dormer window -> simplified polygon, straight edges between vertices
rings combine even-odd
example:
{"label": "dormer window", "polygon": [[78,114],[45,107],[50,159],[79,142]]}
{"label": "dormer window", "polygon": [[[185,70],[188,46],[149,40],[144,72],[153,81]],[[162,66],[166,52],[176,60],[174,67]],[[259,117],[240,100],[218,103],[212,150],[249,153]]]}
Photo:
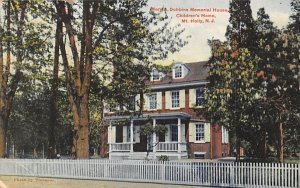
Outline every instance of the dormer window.
{"label": "dormer window", "polygon": [[172,75],[173,79],[179,79],[183,78],[188,74],[189,70],[184,64],[175,64],[172,69]]}
{"label": "dormer window", "polygon": [[153,69],[152,72],[152,81],[156,81],[160,80],[159,73],[156,69]]}
{"label": "dormer window", "polygon": [[177,78],[181,78],[182,76],[182,66],[181,65],[177,65],[176,67],[175,65],[174,72],[174,77]]}
{"label": "dormer window", "polygon": [[151,72],[150,82],[151,81],[157,81],[161,80],[164,76],[164,74],[163,73],[158,71],[157,69],[153,68]]}

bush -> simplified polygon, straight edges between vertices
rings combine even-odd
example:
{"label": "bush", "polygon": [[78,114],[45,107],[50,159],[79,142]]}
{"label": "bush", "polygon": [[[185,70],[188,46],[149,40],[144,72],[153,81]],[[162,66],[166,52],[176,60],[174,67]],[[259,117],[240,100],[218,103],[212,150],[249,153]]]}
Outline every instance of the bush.
{"label": "bush", "polygon": [[169,161],[169,157],[165,155],[161,155],[158,159],[160,161]]}

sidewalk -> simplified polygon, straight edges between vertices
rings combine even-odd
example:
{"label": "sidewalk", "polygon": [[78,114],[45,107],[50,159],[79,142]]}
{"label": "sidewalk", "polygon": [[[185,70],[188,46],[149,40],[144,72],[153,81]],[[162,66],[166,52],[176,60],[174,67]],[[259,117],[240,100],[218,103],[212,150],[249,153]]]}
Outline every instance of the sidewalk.
{"label": "sidewalk", "polygon": [[0,176],[0,188],[7,188],[5,186],[1,187],[1,181],[9,188],[142,188],[197,188],[201,188],[198,186],[174,185],[161,184],[145,183],[139,183],[121,182],[111,181],[89,180],[85,180],[63,179],[41,178],[30,177],[8,176]]}

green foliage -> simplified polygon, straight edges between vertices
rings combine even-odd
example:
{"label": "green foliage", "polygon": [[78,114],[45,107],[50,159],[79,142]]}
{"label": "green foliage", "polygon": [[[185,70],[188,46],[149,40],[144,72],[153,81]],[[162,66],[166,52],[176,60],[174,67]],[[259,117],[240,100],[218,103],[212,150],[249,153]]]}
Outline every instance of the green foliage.
{"label": "green foliage", "polygon": [[150,136],[154,133],[158,134],[156,135],[160,134],[164,134],[168,131],[167,130],[166,126],[158,124],[154,127],[153,126],[151,123],[147,123],[143,126],[141,126],[140,131],[141,134],[143,135]]}
{"label": "green foliage", "polygon": [[299,34],[300,32],[300,1],[298,0],[291,0],[291,6],[293,13],[290,17],[290,18],[292,21],[288,26],[288,28],[292,30],[295,34]]}
{"label": "green foliage", "polygon": [[[45,157],[47,153],[48,135],[48,128],[50,125],[49,117],[50,119],[50,90],[47,86],[48,80],[39,80],[28,77],[24,77],[21,83],[22,87],[20,87],[13,104],[13,108],[9,122],[8,133],[9,138],[8,143],[11,148],[13,143],[17,151],[20,153],[23,149],[26,154],[32,154],[35,147],[40,155],[37,157],[42,157],[41,153],[44,148]],[[72,128],[71,115],[65,92],[61,90],[58,93],[58,101],[56,101],[59,110],[58,113],[58,125],[53,125],[55,130],[56,150],[58,153],[66,155],[71,152],[72,140]],[[60,83],[62,85],[62,79]]]}
{"label": "green foliage", "polygon": [[[300,132],[299,122],[300,102],[299,81],[298,77],[299,71],[299,44],[300,38],[295,24],[297,20],[293,15],[297,14],[299,1],[292,1],[294,13],[292,16],[293,22],[288,25],[289,30],[279,30],[275,27],[263,8],[259,9],[257,16],[257,20],[253,21],[250,6],[250,1],[243,1],[237,0],[230,3],[230,24],[227,29],[227,36],[228,42],[223,42],[217,40],[209,41],[212,51],[212,56],[209,61],[210,72],[209,73],[209,83],[205,94],[206,100],[205,108],[198,113],[205,113],[208,118],[217,123],[228,128],[232,136],[241,142],[247,150],[248,155],[258,157],[265,157],[265,151],[272,155],[275,147],[279,151],[280,145],[278,123],[283,123],[285,144],[285,152],[294,153],[299,150],[299,140],[296,135]],[[227,47],[229,42],[231,48]]]}
{"label": "green foliage", "polygon": [[169,161],[169,157],[166,155],[162,155],[160,156],[159,156],[158,160],[161,161]]}
{"label": "green foliage", "polygon": [[[113,106],[124,106],[128,110],[130,105],[132,105],[131,101],[132,97],[142,92],[145,88],[145,80],[149,79],[150,74],[153,62],[159,59],[163,59],[167,57],[169,53],[173,53],[179,51],[187,42],[180,37],[184,30],[177,25],[172,27],[170,24],[170,19],[165,12],[157,13],[152,12],[148,13],[143,10],[147,3],[147,0],[135,0],[133,1],[126,1],[118,2],[114,1],[104,4],[99,13],[99,18],[96,25],[95,38],[100,34],[106,25],[112,23],[104,34],[105,40],[99,42],[94,51],[96,66],[96,72],[101,74],[100,78],[103,85],[101,89],[104,92],[101,98]],[[117,20],[113,23],[109,20]]]}
{"label": "green foliage", "polygon": [[205,93],[207,116],[214,121],[227,128],[231,131],[235,130],[235,125],[242,126],[243,122],[247,121],[247,116],[244,114],[246,109],[255,101],[255,95],[258,95],[260,91],[252,88],[256,78],[255,71],[255,62],[249,51],[245,48],[234,52],[227,48],[225,44],[215,40],[213,46],[214,50],[214,56],[209,60],[210,69],[210,73],[208,78],[209,82]]}
{"label": "green foliage", "polygon": [[228,41],[233,50],[235,50],[239,48],[246,48],[251,49],[255,46],[256,38],[255,40],[254,21],[252,15],[252,11],[250,5],[251,0],[233,0],[230,2],[229,13],[230,13],[229,24],[227,28],[226,35]]}

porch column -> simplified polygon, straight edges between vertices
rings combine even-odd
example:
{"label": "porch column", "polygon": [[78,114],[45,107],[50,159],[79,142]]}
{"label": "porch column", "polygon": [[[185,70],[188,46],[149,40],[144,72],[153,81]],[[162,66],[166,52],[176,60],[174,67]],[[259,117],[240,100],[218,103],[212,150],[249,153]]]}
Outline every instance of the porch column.
{"label": "porch column", "polygon": [[132,134],[134,134],[133,129],[133,120],[131,120],[130,129],[130,152],[133,152],[133,139],[134,135]]}
{"label": "porch column", "polygon": [[[157,152],[156,151],[156,134],[157,133],[153,132],[153,141],[152,145],[153,149],[153,153]],[[156,124],[156,120],[157,119],[153,118],[153,128],[155,128]]]}
{"label": "porch column", "polygon": [[[178,153],[181,153],[181,118],[178,118]],[[180,159],[181,158],[179,154],[178,158]]]}
{"label": "porch column", "polygon": [[[109,141],[108,139],[109,145],[109,153],[111,153],[112,149],[112,144],[111,146],[112,140],[112,124],[110,120],[109,123],[109,130],[111,130],[107,132],[111,135],[108,135]],[[109,155],[109,159],[111,156],[112,155]]]}

